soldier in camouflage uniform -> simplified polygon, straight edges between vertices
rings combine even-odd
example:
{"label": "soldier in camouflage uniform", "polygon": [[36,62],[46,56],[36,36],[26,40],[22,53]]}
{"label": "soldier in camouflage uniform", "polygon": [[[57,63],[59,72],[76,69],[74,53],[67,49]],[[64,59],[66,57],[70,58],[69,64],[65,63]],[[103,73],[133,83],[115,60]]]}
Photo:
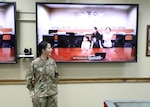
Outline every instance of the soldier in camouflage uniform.
{"label": "soldier in camouflage uniform", "polygon": [[55,61],[51,58],[48,56],[50,55],[52,51],[51,44],[45,41],[42,41],[39,45],[38,50],[39,48],[39,55],[36,59],[32,61],[31,66],[29,68],[28,72],[26,74],[26,85],[30,92],[30,96],[32,99],[33,103],[33,107],[57,107],[57,96],[58,92],[57,88],[58,78],[57,66]]}

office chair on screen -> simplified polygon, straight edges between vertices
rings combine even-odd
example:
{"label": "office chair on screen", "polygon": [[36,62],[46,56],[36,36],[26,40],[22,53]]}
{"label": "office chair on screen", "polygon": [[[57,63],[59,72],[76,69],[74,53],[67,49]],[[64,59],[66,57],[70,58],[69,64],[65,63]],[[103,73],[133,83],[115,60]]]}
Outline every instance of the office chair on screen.
{"label": "office chair on screen", "polygon": [[125,40],[125,36],[127,35],[121,34],[116,34],[115,47],[124,47]]}
{"label": "office chair on screen", "polygon": [[132,34],[133,35],[130,35],[126,36],[125,41],[125,47],[136,47],[136,36]]}
{"label": "office chair on screen", "polygon": [[0,49],[2,46],[2,34],[0,34]]}
{"label": "office chair on screen", "polygon": [[10,34],[3,34],[2,37],[2,47],[8,47],[6,48],[12,47],[12,43],[11,45],[12,41],[12,35]]}

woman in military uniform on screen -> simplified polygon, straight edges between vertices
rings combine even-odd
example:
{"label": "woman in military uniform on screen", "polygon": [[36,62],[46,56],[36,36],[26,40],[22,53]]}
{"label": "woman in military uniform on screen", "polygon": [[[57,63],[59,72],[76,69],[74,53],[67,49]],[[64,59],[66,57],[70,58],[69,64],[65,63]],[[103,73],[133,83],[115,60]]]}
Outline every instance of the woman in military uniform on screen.
{"label": "woman in military uniform on screen", "polygon": [[102,43],[102,36],[99,32],[97,28],[98,27],[94,27],[94,32],[92,33],[91,40],[91,48],[103,48]]}

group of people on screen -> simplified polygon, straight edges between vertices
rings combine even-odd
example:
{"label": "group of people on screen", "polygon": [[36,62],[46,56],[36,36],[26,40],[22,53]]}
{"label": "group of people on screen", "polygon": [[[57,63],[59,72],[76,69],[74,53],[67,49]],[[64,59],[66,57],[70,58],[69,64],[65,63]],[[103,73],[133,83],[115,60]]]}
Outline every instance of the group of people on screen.
{"label": "group of people on screen", "polygon": [[91,36],[91,40],[89,40],[89,37],[85,36],[84,35],[83,40],[81,45],[81,49],[85,49],[84,50],[92,48],[111,48],[112,47],[112,43],[111,39],[112,41],[112,37],[114,33],[115,32],[112,32],[110,27],[106,27],[104,31],[100,32],[98,31],[97,27],[94,27],[94,31]]}

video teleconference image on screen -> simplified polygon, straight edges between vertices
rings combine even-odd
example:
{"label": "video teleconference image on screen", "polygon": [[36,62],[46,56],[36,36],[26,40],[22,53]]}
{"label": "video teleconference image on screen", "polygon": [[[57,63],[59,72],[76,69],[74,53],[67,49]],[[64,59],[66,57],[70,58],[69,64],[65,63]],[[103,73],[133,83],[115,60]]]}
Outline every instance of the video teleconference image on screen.
{"label": "video teleconference image on screen", "polygon": [[17,50],[16,45],[17,45],[16,42],[16,3],[14,2],[0,2],[0,63],[5,63],[3,64],[11,63],[15,63],[17,62],[16,53]]}
{"label": "video teleconference image on screen", "polygon": [[107,62],[111,63],[112,62],[137,62],[137,43],[138,33],[137,35],[138,29],[138,10],[139,4],[97,4],[75,3],[54,3],[36,2],[36,28],[37,46],[43,40],[45,40],[52,44],[53,50],[50,56],[57,62],[97,62],[95,63]]}

